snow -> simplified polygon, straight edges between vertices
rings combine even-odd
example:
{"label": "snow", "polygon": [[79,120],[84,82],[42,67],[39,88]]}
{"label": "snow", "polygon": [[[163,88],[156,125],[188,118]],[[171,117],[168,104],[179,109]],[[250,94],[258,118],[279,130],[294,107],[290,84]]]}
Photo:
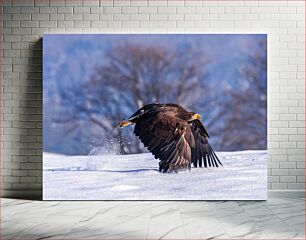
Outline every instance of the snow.
{"label": "snow", "polygon": [[222,152],[217,153],[224,167],[214,168],[193,168],[189,171],[167,174],[159,173],[158,168],[158,161],[149,153],[130,155],[73,156],[54,154],[45,152],[43,156],[43,196],[44,200],[263,200],[267,198],[267,150]]}

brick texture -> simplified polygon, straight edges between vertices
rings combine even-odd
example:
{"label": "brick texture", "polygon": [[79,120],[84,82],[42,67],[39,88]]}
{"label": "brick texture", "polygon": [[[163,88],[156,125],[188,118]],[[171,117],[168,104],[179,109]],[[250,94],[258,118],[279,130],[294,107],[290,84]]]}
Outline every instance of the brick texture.
{"label": "brick texture", "polygon": [[126,0],[122,1],[112,0],[57,1],[53,0],[3,0],[2,5],[3,17],[3,42],[1,50],[3,55],[2,76],[1,149],[2,193],[7,196],[20,190],[25,192],[33,190],[41,192],[42,186],[42,43],[41,38],[43,33],[150,33],[200,32],[200,33],[269,33],[268,118],[268,146],[269,152],[268,175],[268,188],[274,190],[304,190],[305,146],[305,11],[304,1],[186,1]]}

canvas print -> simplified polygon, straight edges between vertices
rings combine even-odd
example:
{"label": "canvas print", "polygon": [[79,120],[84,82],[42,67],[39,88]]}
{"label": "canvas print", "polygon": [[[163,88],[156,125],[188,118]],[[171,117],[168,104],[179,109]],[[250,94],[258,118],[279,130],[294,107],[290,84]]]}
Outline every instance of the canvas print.
{"label": "canvas print", "polygon": [[267,198],[267,34],[74,34],[70,35],[58,34],[43,35],[43,199],[48,200],[262,200]]}

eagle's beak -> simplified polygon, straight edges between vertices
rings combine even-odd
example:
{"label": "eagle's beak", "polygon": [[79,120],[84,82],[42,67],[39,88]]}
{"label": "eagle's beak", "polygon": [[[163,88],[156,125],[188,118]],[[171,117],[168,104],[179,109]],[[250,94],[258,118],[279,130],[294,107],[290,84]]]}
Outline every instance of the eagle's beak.
{"label": "eagle's beak", "polygon": [[193,120],[196,120],[201,119],[201,115],[199,114],[194,114],[192,117]]}
{"label": "eagle's beak", "polygon": [[118,121],[118,126],[123,127],[129,126],[129,125],[133,123],[129,121],[120,121],[119,123]]}

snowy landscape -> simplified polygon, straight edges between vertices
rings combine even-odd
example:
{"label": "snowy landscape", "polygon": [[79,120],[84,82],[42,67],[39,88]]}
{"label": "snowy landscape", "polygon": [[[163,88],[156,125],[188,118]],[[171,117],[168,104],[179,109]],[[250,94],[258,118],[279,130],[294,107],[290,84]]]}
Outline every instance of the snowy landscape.
{"label": "snowy landscape", "polygon": [[84,156],[72,156],[49,153],[45,152],[43,158],[43,196],[44,200],[263,200],[267,198],[267,150],[257,150],[255,151],[216,152],[224,166],[217,168],[193,168],[189,171],[167,174],[159,173],[158,168],[158,161],[149,153],[129,155],[106,155]]}

